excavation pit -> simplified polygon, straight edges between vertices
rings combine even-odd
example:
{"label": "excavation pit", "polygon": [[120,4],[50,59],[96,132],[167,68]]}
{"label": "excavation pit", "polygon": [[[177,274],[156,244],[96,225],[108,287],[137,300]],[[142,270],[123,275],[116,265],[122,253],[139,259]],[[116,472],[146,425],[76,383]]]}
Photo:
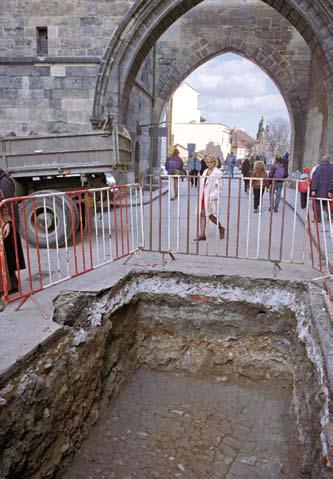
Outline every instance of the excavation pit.
{"label": "excavation pit", "polygon": [[3,388],[0,394],[6,402],[5,428],[7,440],[3,453],[2,473],[4,478],[55,477],[66,479],[185,478],[266,479],[303,477],[314,479],[330,477],[329,410],[330,393],[323,335],[327,333],[328,319],[323,315],[321,294],[313,286],[279,281],[225,277],[188,276],[180,273],[131,273],[113,287],[98,294],[66,292],[56,300],[54,320],[64,326],[52,342]]}

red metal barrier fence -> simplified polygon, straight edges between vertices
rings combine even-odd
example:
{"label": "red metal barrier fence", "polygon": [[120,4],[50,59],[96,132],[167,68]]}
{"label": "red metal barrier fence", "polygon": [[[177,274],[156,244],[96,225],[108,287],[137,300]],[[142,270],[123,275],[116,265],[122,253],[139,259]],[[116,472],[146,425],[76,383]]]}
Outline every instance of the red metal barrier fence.
{"label": "red metal barrier fence", "polygon": [[[99,267],[130,255],[141,248],[143,243],[142,210],[142,189],[136,184],[106,188],[49,193],[45,192],[31,196],[3,200],[0,205],[2,216],[7,208],[12,220],[10,236],[0,240],[0,261],[3,289],[3,297],[6,303],[19,300],[21,304],[35,293],[66,280],[77,277]],[[0,231],[4,232],[2,223]]]}
{"label": "red metal barrier fence", "polygon": [[[185,176],[161,176],[156,187],[152,177],[148,177],[148,192],[144,202],[143,188],[136,184],[97,189],[62,192],[44,192],[31,196],[3,200],[0,204],[2,216],[6,207],[12,219],[10,237],[3,238],[4,224],[0,223],[0,263],[4,302],[20,301],[20,306],[27,298],[44,289],[64,281],[84,274],[98,267],[129,256],[139,250],[150,252],[268,261],[277,266],[281,263],[307,264],[327,275],[332,272],[333,246],[332,200],[307,197],[305,208],[301,208],[296,180],[282,180],[278,188],[274,181],[265,186],[263,179],[221,177],[208,179]],[[281,202],[276,199],[276,188]]]}
{"label": "red metal barrier fence", "polygon": [[[146,241],[144,247],[145,251],[200,256],[206,256],[263,261],[269,261],[276,265],[283,263],[302,264],[306,263],[328,275],[331,269],[330,259],[333,259],[333,234],[331,210],[332,200],[324,199],[311,199],[308,194],[305,207],[301,208],[298,182],[294,180],[274,180],[267,182],[262,178],[247,178],[215,177],[165,176],[161,175],[158,185],[154,185],[152,176],[145,177],[145,182],[149,190],[149,201],[145,208],[144,220]],[[318,223],[318,215],[314,216],[311,206],[312,202],[328,213],[322,214],[322,223]]]}

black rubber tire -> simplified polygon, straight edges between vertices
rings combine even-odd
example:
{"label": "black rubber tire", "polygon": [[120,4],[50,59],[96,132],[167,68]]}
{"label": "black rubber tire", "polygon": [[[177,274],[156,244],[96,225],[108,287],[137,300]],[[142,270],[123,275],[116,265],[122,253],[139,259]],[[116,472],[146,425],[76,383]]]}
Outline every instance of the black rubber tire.
{"label": "black rubber tire", "polygon": [[[63,195],[65,196],[60,196],[58,197],[61,202],[62,202],[62,198],[64,197],[65,202],[65,206],[68,205],[69,211],[71,211],[71,202],[73,205],[73,213],[75,217],[75,231],[78,231],[79,227],[80,220],[79,215],[79,210],[77,204],[75,200],[75,197],[73,197],[73,201],[72,203],[68,195]],[[34,195],[41,195],[54,193],[57,194],[61,192],[58,190],[49,189],[51,190],[41,190],[34,193]]]}
{"label": "black rubber tire", "polygon": [[[35,205],[37,221],[38,231],[38,244],[39,248],[47,248],[48,245],[51,248],[56,248],[58,238],[58,246],[60,247],[65,244],[65,238],[67,233],[67,241],[70,242],[73,233],[71,211],[69,200],[65,202],[65,221],[63,215],[63,203],[61,197],[56,197],[53,203],[53,197],[45,197],[45,205],[50,221],[50,225],[48,228],[48,239],[47,239],[45,226],[44,211],[44,198],[40,198],[37,193],[34,200],[29,199],[25,201],[26,220],[26,232],[25,230],[24,219],[21,220],[21,232],[24,239],[26,235],[28,241],[31,245],[36,247],[35,218],[34,205]],[[54,218],[54,204],[55,202],[56,222]],[[21,204],[21,214],[23,214],[23,208]],[[66,220],[66,235],[65,232],[65,222]]]}

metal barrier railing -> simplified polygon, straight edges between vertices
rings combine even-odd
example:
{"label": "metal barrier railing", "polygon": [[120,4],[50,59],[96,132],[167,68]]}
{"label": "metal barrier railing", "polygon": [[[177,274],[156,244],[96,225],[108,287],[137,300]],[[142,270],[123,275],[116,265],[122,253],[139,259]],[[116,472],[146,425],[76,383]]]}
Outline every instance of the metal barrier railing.
{"label": "metal barrier railing", "polygon": [[[6,304],[18,300],[22,303],[35,293],[66,280],[77,277],[101,266],[128,256],[142,248],[143,241],[142,190],[138,184],[128,184],[114,187],[63,192],[44,192],[27,197],[12,198],[1,201],[0,206],[2,221],[7,210],[11,219],[11,231],[8,237],[0,236],[0,258],[3,298]],[[0,230],[4,232],[2,223]]]}
{"label": "metal barrier railing", "polygon": [[319,267],[320,271],[325,274],[329,274],[333,273],[333,199],[321,198],[310,198],[310,202],[312,203],[313,218],[312,220],[308,219],[310,243],[314,242],[316,247],[312,251],[312,265],[315,267]]}
{"label": "metal barrier railing", "polygon": [[[290,179],[278,180],[271,180],[260,178],[203,177],[195,177],[179,175],[161,175],[157,186],[153,184],[153,179],[150,175],[144,179],[149,189],[149,200],[145,207],[145,223],[146,239],[144,250],[152,252],[220,257],[227,258],[269,261],[277,265],[284,263],[304,264],[305,261],[324,272],[330,272],[329,258],[333,251],[332,237],[317,232],[314,236],[309,209],[310,201],[308,192],[305,209],[300,208],[300,194],[298,190],[298,181]],[[322,257],[324,252],[325,259],[317,264],[316,259],[317,243]],[[331,200],[318,200],[321,205]],[[153,190],[157,187],[157,196],[153,197]],[[324,248],[320,248],[320,241],[324,241]]]}
{"label": "metal barrier railing", "polygon": [[[331,274],[333,253],[332,200],[325,198],[311,198],[308,192],[305,208],[300,208],[300,195],[295,180],[267,180],[263,178],[253,178],[166,176],[159,177],[157,186],[153,184],[153,177],[149,175],[147,196],[144,201],[143,188],[137,184],[121,185],[116,187],[62,192],[44,192],[30,196],[3,200],[0,204],[0,265],[1,269],[0,284],[5,303],[20,301],[19,308],[29,296],[35,301],[33,294],[69,279],[77,277],[104,265],[133,254],[139,250],[162,253],[269,261],[277,267],[282,263],[308,264],[326,274]],[[9,237],[3,238],[3,225],[4,209],[9,213],[11,220],[11,232]]]}

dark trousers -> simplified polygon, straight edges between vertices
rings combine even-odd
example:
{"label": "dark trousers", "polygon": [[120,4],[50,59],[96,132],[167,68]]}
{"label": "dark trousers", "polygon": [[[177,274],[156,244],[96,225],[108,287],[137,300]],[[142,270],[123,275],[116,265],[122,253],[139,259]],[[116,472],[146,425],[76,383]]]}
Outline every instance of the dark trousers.
{"label": "dark trousers", "polygon": [[[270,191],[270,201],[271,207],[274,207],[274,210],[277,211],[280,203],[282,190],[283,188],[283,181],[275,180],[274,187],[272,184]],[[275,195],[275,199],[274,201],[274,197]]]}
{"label": "dark trousers", "polygon": [[22,245],[20,236],[18,232],[15,232],[15,236],[12,228],[9,235],[4,240],[4,247],[8,268],[9,274],[11,275],[17,271],[21,270],[26,268]]}
{"label": "dark trousers", "polygon": [[322,202],[318,200],[314,200],[313,202],[314,216],[315,220],[319,222],[321,222],[322,218],[321,213],[321,202],[322,204],[322,208],[324,213],[326,210],[327,218],[328,216],[327,201],[322,201]]}
{"label": "dark trousers", "polygon": [[249,179],[244,179],[244,188],[245,192],[247,192],[249,188],[250,179],[249,181]]}
{"label": "dark trousers", "polygon": [[301,208],[304,209],[305,209],[307,205],[307,201],[308,193],[306,192],[301,192],[300,194],[300,198]]}
{"label": "dark trousers", "polygon": [[254,207],[255,210],[257,210],[260,204],[260,200],[262,200],[262,197],[264,192],[264,188],[260,188],[261,187],[257,188],[253,188]]}
{"label": "dark trousers", "polygon": [[[197,186],[198,176],[197,178],[198,173],[198,170],[194,169],[193,171],[192,169],[189,173],[191,177],[191,184],[193,187],[193,183],[196,187]],[[192,177],[195,176],[195,178]]]}

